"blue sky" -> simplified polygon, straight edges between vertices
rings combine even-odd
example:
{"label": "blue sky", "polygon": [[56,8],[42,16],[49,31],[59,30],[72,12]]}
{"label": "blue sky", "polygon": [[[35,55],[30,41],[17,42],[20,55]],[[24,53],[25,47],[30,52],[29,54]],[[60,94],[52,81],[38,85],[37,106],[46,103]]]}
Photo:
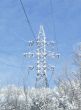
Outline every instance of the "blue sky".
{"label": "blue sky", "polygon": [[[73,50],[73,46],[77,43],[81,41],[81,0],[52,0],[53,2],[53,10],[54,16],[53,21],[51,15],[50,0],[22,0],[29,18],[32,25],[32,27],[36,36],[37,36],[39,29],[40,24],[44,25],[44,27],[46,34],[47,39],[51,40],[55,40],[55,36],[56,37],[56,41],[58,45],[58,49],[61,55],[59,61],[57,61],[57,74],[61,70],[64,63],[72,63],[71,59],[72,59]],[[27,23],[19,0],[1,0],[0,3],[0,81],[1,85],[10,84],[20,84],[27,73],[27,68],[26,70],[27,64],[27,60],[23,57],[23,53],[26,52],[27,48],[27,41],[30,40],[34,40],[34,38]],[[53,29],[53,22],[54,20],[55,28],[53,32]]]}

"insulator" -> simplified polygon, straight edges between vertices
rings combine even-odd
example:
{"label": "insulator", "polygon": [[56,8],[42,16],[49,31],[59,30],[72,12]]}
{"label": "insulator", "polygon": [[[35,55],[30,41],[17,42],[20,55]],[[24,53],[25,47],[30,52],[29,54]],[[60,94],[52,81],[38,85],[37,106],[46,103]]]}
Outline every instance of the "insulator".
{"label": "insulator", "polygon": [[34,42],[35,41],[27,41],[29,42],[29,46],[33,46]]}
{"label": "insulator", "polygon": [[48,47],[49,46],[54,46],[55,44],[55,42],[54,41],[50,41],[46,43]]}
{"label": "insulator", "polygon": [[49,45],[55,45],[55,42],[53,41],[48,42],[51,44]]}
{"label": "insulator", "polygon": [[23,57],[26,57],[26,53],[22,54],[25,56]]}
{"label": "insulator", "polygon": [[48,53],[49,57],[55,58],[55,53],[54,52],[50,52]]}
{"label": "insulator", "polygon": [[58,52],[56,55],[59,59],[60,55]]}
{"label": "insulator", "polygon": [[60,54],[59,53],[49,52],[48,55],[49,57],[56,58],[56,57],[59,58]]}
{"label": "insulator", "polygon": [[28,68],[29,70],[33,70],[34,68],[34,66],[29,66]]}
{"label": "insulator", "polygon": [[51,66],[51,70],[54,71],[55,67],[56,66]]}

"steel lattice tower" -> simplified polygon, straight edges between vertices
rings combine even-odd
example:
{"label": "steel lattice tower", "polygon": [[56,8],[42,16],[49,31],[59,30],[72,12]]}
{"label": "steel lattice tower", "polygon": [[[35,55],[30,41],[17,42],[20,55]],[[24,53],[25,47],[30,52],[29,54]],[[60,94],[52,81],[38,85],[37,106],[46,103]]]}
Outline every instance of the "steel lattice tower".
{"label": "steel lattice tower", "polygon": [[[47,41],[46,38],[43,26],[41,24],[37,39],[35,40],[37,41],[29,41],[29,46],[33,46],[33,44],[36,44],[36,49],[34,53],[30,52],[24,54],[24,56],[28,56],[30,58],[36,56],[37,60],[36,64],[36,72],[37,70],[36,78],[36,82],[35,86],[36,88],[49,87],[48,81],[47,78],[47,69],[51,69],[49,70],[54,71],[55,66],[49,66],[47,63],[47,57],[53,57],[51,58],[59,57],[59,54],[58,54],[54,52],[48,51],[46,47],[50,45],[52,46],[56,44],[55,43],[54,41]],[[35,68],[34,66],[29,66],[29,69],[32,70]]]}
{"label": "steel lattice tower", "polygon": [[48,87],[47,75],[46,74],[47,69],[46,60],[46,38],[45,33],[43,27],[44,26],[40,26],[40,28],[37,41],[37,72],[36,83],[36,87],[40,87],[38,86],[43,87]]}

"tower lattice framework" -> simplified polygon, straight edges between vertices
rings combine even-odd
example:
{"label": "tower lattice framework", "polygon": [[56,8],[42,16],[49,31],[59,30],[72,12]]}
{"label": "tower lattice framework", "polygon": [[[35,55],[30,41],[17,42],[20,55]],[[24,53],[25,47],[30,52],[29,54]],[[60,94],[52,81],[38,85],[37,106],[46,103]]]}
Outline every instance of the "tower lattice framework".
{"label": "tower lattice framework", "polygon": [[48,51],[47,48],[49,45],[54,46],[55,44],[55,42],[53,41],[48,41],[47,42],[46,37],[43,26],[41,24],[37,39],[35,40],[37,41],[29,41],[29,45],[30,47],[34,45],[35,44],[36,45],[36,49],[34,53],[32,52],[25,53],[24,56],[27,57],[31,58],[32,57],[36,57],[37,61],[36,60],[36,65],[34,66],[32,65],[28,67],[30,70],[36,69],[36,73],[37,71],[36,76],[36,81],[35,86],[36,88],[49,87],[48,81],[47,78],[47,70],[49,70],[54,71],[55,67],[56,66],[47,64],[47,57],[56,58],[57,57],[58,59],[60,54],[52,51]]}

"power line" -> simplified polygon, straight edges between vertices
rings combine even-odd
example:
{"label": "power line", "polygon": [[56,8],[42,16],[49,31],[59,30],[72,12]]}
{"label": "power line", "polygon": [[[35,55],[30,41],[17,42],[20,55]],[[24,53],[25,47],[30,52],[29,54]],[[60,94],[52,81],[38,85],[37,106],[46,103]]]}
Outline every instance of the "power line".
{"label": "power line", "polygon": [[[9,67],[11,67],[18,68],[18,69],[22,67],[22,66],[11,64],[8,63],[0,59],[0,64],[3,64]],[[5,55],[10,56],[13,55],[5,51],[0,51],[2,55],[4,54]],[[14,55],[17,57],[20,57],[16,55]]]}
{"label": "power line", "polygon": [[[53,7],[53,1],[52,0],[50,0],[51,20],[52,20],[52,26],[53,26],[53,35],[54,35],[54,39],[56,43],[56,50],[58,52],[58,45],[57,45],[57,39],[56,39],[56,30],[55,30],[55,18],[54,18],[54,12],[55,11]],[[49,84],[51,82],[52,78],[53,78],[54,72],[52,74],[50,80],[49,80]],[[54,1],[56,1],[54,0]]]}
{"label": "power line", "polygon": [[9,64],[1,60],[0,59],[0,63],[4,64],[9,67],[10,67],[19,68],[17,69],[21,68],[21,66],[13,65],[14,64]]}
{"label": "power line", "polygon": [[18,38],[19,35],[11,29],[10,28],[10,32],[11,30],[14,36],[14,38],[18,39],[19,40],[25,42],[23,43],[27,43],[26,39],[19,37]]}
{"label": "power line", "polygon": [[32,26],[29,19],[24,6],[22,0],[20,0],[21,5],[25,16],[30,29],[32,33],[35,40],[36,40],[34,30],[33,32]]}
{"label": "power line", "polygon": [[[52,24],[53,24],[53,35],[54,35],[55,41],[56,43],[57,52],[58,52],[57,38],[56,40],[55,19],[54,19],[54,11],[53,11],[55,9],[53,8],[53,1],[52,0],[50,0],[50,8],[51,8],[51,19],[52,19]],[[55,1],[55,0],[54,1]]]}

